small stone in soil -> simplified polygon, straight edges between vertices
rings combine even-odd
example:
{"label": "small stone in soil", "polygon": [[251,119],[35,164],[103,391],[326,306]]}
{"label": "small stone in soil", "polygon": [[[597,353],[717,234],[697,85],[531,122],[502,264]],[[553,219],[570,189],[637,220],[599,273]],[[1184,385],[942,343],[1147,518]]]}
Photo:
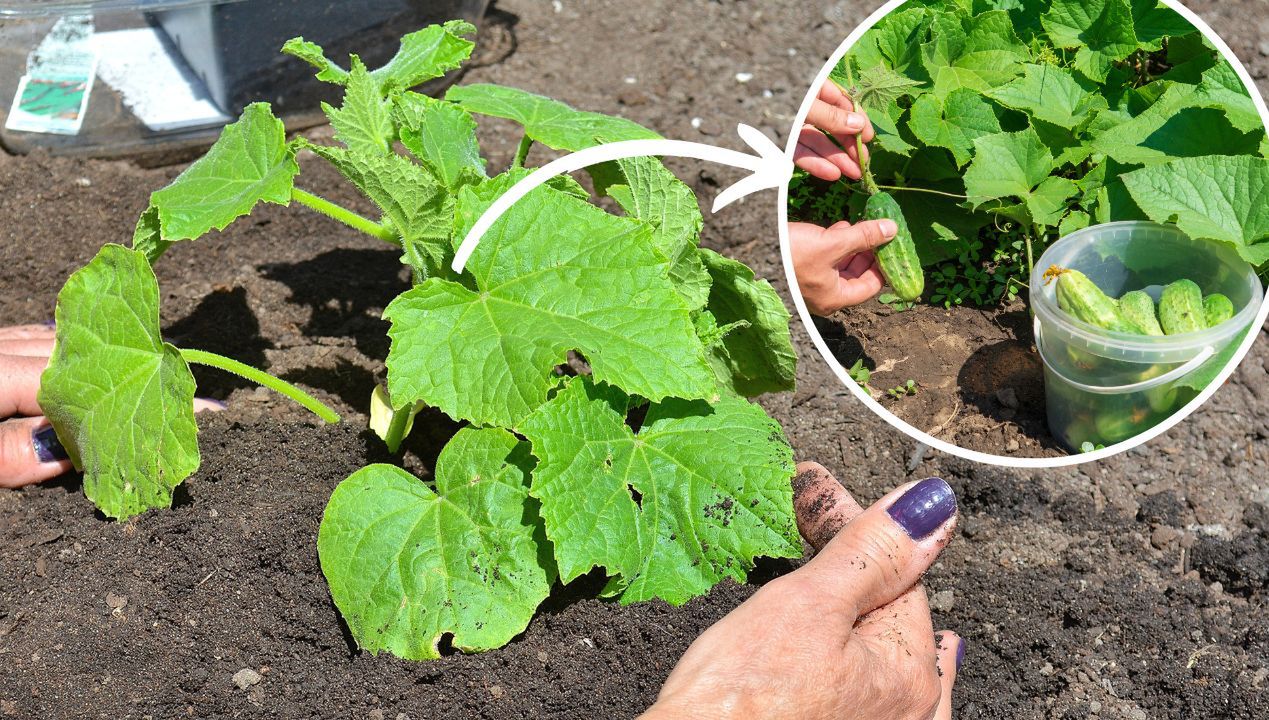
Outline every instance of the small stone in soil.
{"label": "small stone in soil", "polygon": [[955,602],[954,592],[951,590],[945,590],[933,594],[929,600],[930,609],[940,612],[947,612],[953,609]]}
{"label": "small stone in soil", "polygon": [[116,611],[120,610],[127,605],[128,600],[126,596],[118,595],[112,592],[108,592],[105,597],[105,602],[111,609]]}
{"label": "small stone in soil", "polygon": [[233,683],[241,690],[246,690],[251,687],[260,683],[262,678],[260,674],[251,668],[243,668],[232,676]]}
{"label": "small stone in soil", "polygon": [[1020,448],[1020,442],[1016,439],[1010,439],[1006,445],[1006,450],[1009,452],[1017,452]]}
{"label": "small stone in soil", "polygon": [[368,716],[369,720],[384,720],[385,716],[383,709],[374,709],[370,711]]}
{"label": "small stone in soil", "polygon": [[489,687],[490,694],[496,699],[502,698],[505,692],[501,686],[496,685]]}

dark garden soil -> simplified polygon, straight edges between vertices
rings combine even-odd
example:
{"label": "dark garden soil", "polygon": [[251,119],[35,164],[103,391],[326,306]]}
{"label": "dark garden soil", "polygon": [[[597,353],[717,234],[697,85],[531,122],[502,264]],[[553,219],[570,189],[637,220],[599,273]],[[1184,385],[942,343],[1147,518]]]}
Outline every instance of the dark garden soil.
{"label": "dark garden soil", "polygon": [[[199,372],[200,393],[228,401],[228,411],[200,419],[203,468],[184,485],[173,509],[114,524],[95,514],[75,479],[0,495],[0,718],[623,718],[645,709],[678,656],[697,634],[751,594],[754,586],[727,584],[679,609],[654,602],[625,607],[592,599],[596,587],[585,580],[557,590],[524,634],[501,651],[418,664],[356,652],[319,572],[314,537],[331,488],[363,463],[388,459],[363,430],[369,394],[387,352],[381,308],[406,285],[394,252],[300,209],[269,208],[223,234],[172,250],[160,264],[166,335],[179,345],[215,349],[299,381],[347,415],[340,427],[317,427],[303,412],[216,372]],[[1212,404],[1148,447],[1084,468],[1028,474],[967,463],[915,446],[853,401],[813,352],[800,326],[799,391],[763,400],[784,425],[799,458],[822,461],[866,504],[908,478],[942,473],[959,493],[962,531],[927,578],[938,625],[962,632],[970,643],[957,694],[957,718],[1267,718],[1269,708],[1269,456],[1269,343],[1262,343]],[[672,136],[738,145],[730,129],[743,120],[782,138],[817,64],[873,5],[860,3],[604,2],[501,0],[490,17],[481,61],[468,77],[537,89],[584,108],[624,114]],[[144,170],[123,162],[0,157],[0,324],[49,320],[57,288],[105,242],[126,240],[148,194],[180,169]],[[705,242],[748,262],[782,289],[773,196],[765,193],[708,221]],[[1017,327],[1002,319],[923,309],[915,318],[929,341],[955,329],[965,345],[1000,346]],[[1222,2],[1212,21],[1263,76],[1259,2]],[[406,465],[425,478],[450,425],[438,416],[424,416],[410,442]],[[985,359],[973,380],[987,398],[1025,362],[1005,353]],[[330,170],[304,160],[303,184],[364,209]],[[693,163],[672,164],[707,199],[734,175]],[[488,135],[486,146],[496,166],[509,160],[516,137]],[[912,357],[892,372],[916,378],[917,352],[893,346],[881,359]],[[259,673],[259,682],[240,690],[232,678],[244,668]],[[790,568],[773,562],[754,573],[754,584]],[[880,343],[879,321],[858,327]],[[1034,388],[1016,387],[1021,404]]]}

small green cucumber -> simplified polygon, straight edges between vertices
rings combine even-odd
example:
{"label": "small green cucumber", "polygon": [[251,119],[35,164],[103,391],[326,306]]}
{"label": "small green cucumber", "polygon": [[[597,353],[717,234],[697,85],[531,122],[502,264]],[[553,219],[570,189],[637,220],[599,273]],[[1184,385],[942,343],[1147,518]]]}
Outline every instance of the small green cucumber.
{"label": "small green cucumber", "polygon": [[1086,276],[1079,271],[1052,266],[1044,275],[1046,281],[1057,280],[1056,295],[1060,309],[1079,320],[1107,330],[1128,333],[1135,332],[1134,328],[1125,320],[1119,308],[1117,301],[1109,297]]}
{"label": "small green cucumber", "polygon": [[1176,335],[1199,331],[1207,328],[1206,313],[1201,290],[1197,284],[1187,279],[1181,279],[1170,284],[1164,288],[1159,305],[1159,316],[1161,325],[1166,335]]}
{"label": "small green cucumber", "polygon": [[1143,335],[1162,336],[1164,333],[1158,321],[1155,303],[1152,297],[1144,291],[1132,291],[1122,296],[1119,300],[1119,309],[1125,320]]}
{"label": "small green cucumber", "polygon": [[1209,295],[1204,300],[1205,319],[1207,327],[1215,327],[1234,317],[1234,306],[1227,296],[1218,293]]}
{"label": "small green cucumber", "polygon": [[917,301],[924,292],[925,279],[922,266],[909,227],[898,203],[888,194],[879,192],[868,199],[864,214],[866,220],[891,219],[898,227],[898,232],[894,239],[877,249],[876,253],[882,273],[896,295],[905,302]]}

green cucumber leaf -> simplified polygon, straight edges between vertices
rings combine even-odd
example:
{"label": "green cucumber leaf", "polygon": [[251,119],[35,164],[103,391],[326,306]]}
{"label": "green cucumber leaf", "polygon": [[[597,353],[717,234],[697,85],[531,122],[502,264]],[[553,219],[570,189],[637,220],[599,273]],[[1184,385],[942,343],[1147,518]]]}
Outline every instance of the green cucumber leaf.
{"label": "green cucumber leaf", "polygon": [[741,583],[758,556],[795,557],[801,554],[801,542],[795,528],[791,501],[792,453],[779,426],[760,407],[738,398],[723,399],[716,404],[675,400],[651,406],[637,434],[625,424],[629,398],[613,388],[577,377],[522,424],[539,464],[533,478],[531,494],[541,501],[541,513],[565,583],[599,565],[613,578],[607,591],[626,603],[658,598],[678,606],[728,577]]}
{"label": "green cucumber leaf", "polygon": [[[1245,124],[1244,111],[1240,110],[1235,89],[1223,84],[1228,77],[1216,67],[1206,74],[1202,85],[1172,84],[1160,95],[1157,101],[1129,122],[1109,127],[1094,138],[1092,144],[1095,150],[1126,164],[1151,164],[1164,163],[1179,157],[1255,154],[1264,136],[1264,127],[1257,122],[1250,131],[1242,132],[1232,125],[1233,118]],[[1259,118],[1253,107],[1249,111]],[[1242,98],[1249,104],[1251,98]]]}
{"label": "green cucumber leaf", "polygon": [[957,89],[943,98],[930,93],[917,99],[912,108],[909,126],[916,138],[927,145],[942,147],[951,151],[958,165],[963,166],[971,160],[975,140],[981,137],[1000,133],[1002,129],[992,106],[977,92],[966,89]]}
{"label": "green cucumber leaf", "polygon": [[1149,166],[1123,175],[1122,179],[1132,197],[1151,220],[1162,223],[1174,223],[1190,237],[1215,240],[1232,244],[1244,259],[1258,267],[1269,261],[1269,212],[1269,205],[1263,200],[1269,193],[1269,160],[1259,157],[1244,156],[1236,157],[1210,156],[1180,159],[1164,165]]}
{"label": "green cucumber leaf", "polygon": [[143,253],[152,265],[174,243],[162,239],[158,209],[151,204],[138,219],[132,242],[133,249]]}
{"label": "green cucumber leaf", "polygon": [[933,81],[933,92],[943,98],[960,87],[982,92],[1007,83],[1022,72],[1022,64],[1029,56],[1028,50],[1015,33],[1010,15],[1004,11],[990,11],[971,18],[964,18],[958,14],[944,13],[935,16],[931,32],[931,41],[922,47],[923,62]]}
{"label": "green cucumber leaf", "polygon": [[1193,101],[1197,106],[1218,109],[1224,112],[1232,125],[1240,132],[1251,132],[1264,133],[1265,125],[1246,87],[1232,65],[1222,59],[1216,65],[1204,72]]}
{"label": "green cucumber leaf", "polygon": [[789,326],[791,316],[779,296],[767,281],[757,279],[753,271],[743,264],[706,249],[699,249],[699,253],[711,279],[707,308],[719,326],[735,326],[711,347],[711,362],[722,385],[743,397],[794,390],[795,385],[797,356],[792,345]]}
{"label": "green cucumber leaf", "polygon": [[[299,171],[292,148],[287,145],[283,123],[275,117],[266,103],[254,103],[245,108],[240,119],[224,128],[219,138],[204,156],[192,164],[165,188],[152,193],[149,206],[157,210],[159,237],[165,243],[198,238],[213,229],[222,230],[238,218],[248,214],[260,201],[288,206],[295,177]],[[153,217],[144,220],[148,236],[154,232]],[[157,245],[152,237],[146,251],[148,256]]]}
{"label": "green cucumber leaf", "polygon": [[337,139],[350,149],[370,153],[386,155],[392,152],[391,144],[395,134],[391,113],[391,103],[383,99],[377,85],[360,59],[354,55],[351,59],[351,70],[341,108],[336,109],[323,101],[322,107],[329,120]]}
{"label": "green cucumber leaf", "polygon": [[639,139],[659,139],[659,135],[627,119],[591,112],[576,110],[563,103],[519,89],[490,84],[473,84],[451,87],[445,98],[472,113],[509,119],[523,126],[529,138],[557,150],[576,151],[599,144],[601,139],[610,142]]}
{"label": "green cucumber leaf", "polygon": [[198,468],[200,462],[193,408],[195,381],[179,350],[161,340],[159,321],[159,285],[144,253],[107,243],[88,265],[72,274],[58,296],[56,312],[57,339],[49,364],[42,376],[38,400],[76,467],[84,473],[84,492],[106,516],[122,520],[150,509],[171,507],[173,489]]}
{"label": "green cucumber leaf", "polygon": [[1019,216],[1016,207],[1005,205],[1013,209],[1008,215],[1023,222],[1031,221],[1046,225],[1055,225],[1065,213],[1065,201],[1075,195],[1078,189],[1075,182],[1062,178],[1049,176],[1056,167],[1055,158],[1033,128],[1017,133],[1005,133],[979,138],[975,143],[975,158],[965,172],[965,183],[970,202],[978,208],[993,200],[1021,199],[1025,216]]}
{"label": "green cucumber leaf", "polygon": [[318,69],[317,78],[322,81],[341,85],[348,83],[348,72],[327,58],[321,46],[302,37],[296,37],[287,41],[281,48],[281,52],[294,57],[313,66]]}
{"label": "green cucumber leaf", "polygon": [[1156,0],[1131,0],[1134,31],[1140,48],[1153,52],[1163,49],[1163,40],[1167,38],[1185,36],[1195,31],[1195,26],[1174,10],[1161,4]]}
{"label": "green cucumber leaf", "polygon": [[465,21],[455,20],[439,25],[433,25],[402,37],[399,50],[389,62],[371,73],[373,78],[378,82],[383,93],[412,88],[426,81],[442,77],[445,73],[458,68],[469,58],[475,43],[465,38],[476,33],[475,26]]}
{"label": "green cucumber leaf", "polygon": [[1024,112],[1030,116],[1069,130],[1086,121],[1091,113],[1106,107],[1105,100],[1091,93],[1081,86],[1071,74],[1064,69],[1048,65],[1024,64],[1023,76],[1005,85],[987,91],[984,95],[1005,107]]}
{"label": "green cucumber leaf", "polygon": [[875,144],[889,153],[909,157],[917,147],[909,142],[903,137],[898,124],[903,118],[905,110],[894,103],[879,111],[874,109],[868,111],[868,116],[875,129]]}
{"label": "green cucumber leaf", "polygon": [[710,278],[697,252],[703,220],[695,194],[655,157],[637,157],[589,167],[597,192],[612,198],[632,217],[645,221],[653,227],[652,242],[671,261],[670,276],[692,311],[704,307],[709,295]]}
{"label": "green cucumber leaf", "polygon": [[[545,400],[557,380],[553,370],[573,349],[585,355],[596,378],[653,401],[668,397],[709,398],[717,395],[716,383],[686,305],[669,278],[669,261],[652,244],[652,229],[646,222],[613,216],[574,196],[544,185],[516,203],[479,242],[466,267],[471,282],[466,285],[433,278],[395,299],[384,313],[391,322],[392,346],[387,359],[389,395],[401,404],[421,400],[460,420],[513,427]],[[458,197],[460,223],[478,217],[492,200],[467,186]]]}
{"label": "green cucumber leaf", "polygon": [[[466,21],[456,20],[440,25],[432,25],[402,37],[398,51],[388,63],[370,73],[382,96],[397,90],[406,90],[426,81],[441,77],[446,73],[457,68],[470,57],[475,44],[464,36],[475,34],[476,28]],[[291,39],[284,44],[282,51],[318,68],[317,79],[341,85],[349,84],[351,75],[326,57],[324,50],[318,45],[301,37]]]}
{"label": "green cucumber leaf", "polygon": [[476,136],[476,122],[469,113],[454,104],[412,92],[405,92],[396,96],[393,112],[398,125],[401,143],[449,189],[456,190],[463,185],[486,178],[485,162],[482,158]]}
{"label": "green cucumber leaf", "polygon": [[913,95],[924,83],[904,76],[882,65],[878,65],[861,72],[852,96],[855,102],[866,111],[873,108],[885,108],[897,102],[900,98]]}
{"label": "green cucumber leaf", "polygon": [[447,264],[452,257],[451,235],[453,230],[454,212],[453,199],[448,190],[424,168],[395,153],[381,155],[350,149],[322,146],[305,141],[303,145],[331,163],[377,205],[401,236],[405,263],[413,269],[416,279],[452,276]]}
{"label": "green cucumber leaf", "polygon": [[461,429],[437,458],[434,489],[397,466],[376,463],[357,471],[333,490],[318,532],[318,556],[333,599],[359,646],[374,653],[385,650],[404,659],[419,660],[440,658],[438,646],[443,636],[452,633],[454,646],[468,653],[501,647],[525,629],[556,577],[528,481],[534,464],[528,445],[504,429]]}
{"label": "green cucumber leaf", "polygon": [[1101,83],[1106,80],[1114,64],[1126,58],[1138,49],[1138,39],[1134,30],[1132,9],[1127,0],[1053,0],[1050,10],[1041,20],[1054,45],[1058,47],[1076,49],[1075,68],[1090,80]]}

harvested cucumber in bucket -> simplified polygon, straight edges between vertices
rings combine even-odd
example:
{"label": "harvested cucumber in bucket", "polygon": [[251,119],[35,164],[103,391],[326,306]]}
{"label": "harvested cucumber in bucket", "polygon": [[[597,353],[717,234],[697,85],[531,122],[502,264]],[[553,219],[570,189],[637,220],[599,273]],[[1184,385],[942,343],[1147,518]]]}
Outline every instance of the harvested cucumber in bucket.
{"label": "harvested cucumber in bucket", "polygon": [[1047,412],[1050,430],[1065,447],[1076,452],[1082,445],[1109,446],[1131,439],[1168,419],[1210,384],[1229,361],[1231,351],[1246,335],[1263,301],[1263,290],[1253,268],[1226,244],[1190,238],[1175,227],[1146,222],[1123,222],[1092,226],[1054,242],[1037,262],[1030,281],[1036,344],[1044,365]]}

